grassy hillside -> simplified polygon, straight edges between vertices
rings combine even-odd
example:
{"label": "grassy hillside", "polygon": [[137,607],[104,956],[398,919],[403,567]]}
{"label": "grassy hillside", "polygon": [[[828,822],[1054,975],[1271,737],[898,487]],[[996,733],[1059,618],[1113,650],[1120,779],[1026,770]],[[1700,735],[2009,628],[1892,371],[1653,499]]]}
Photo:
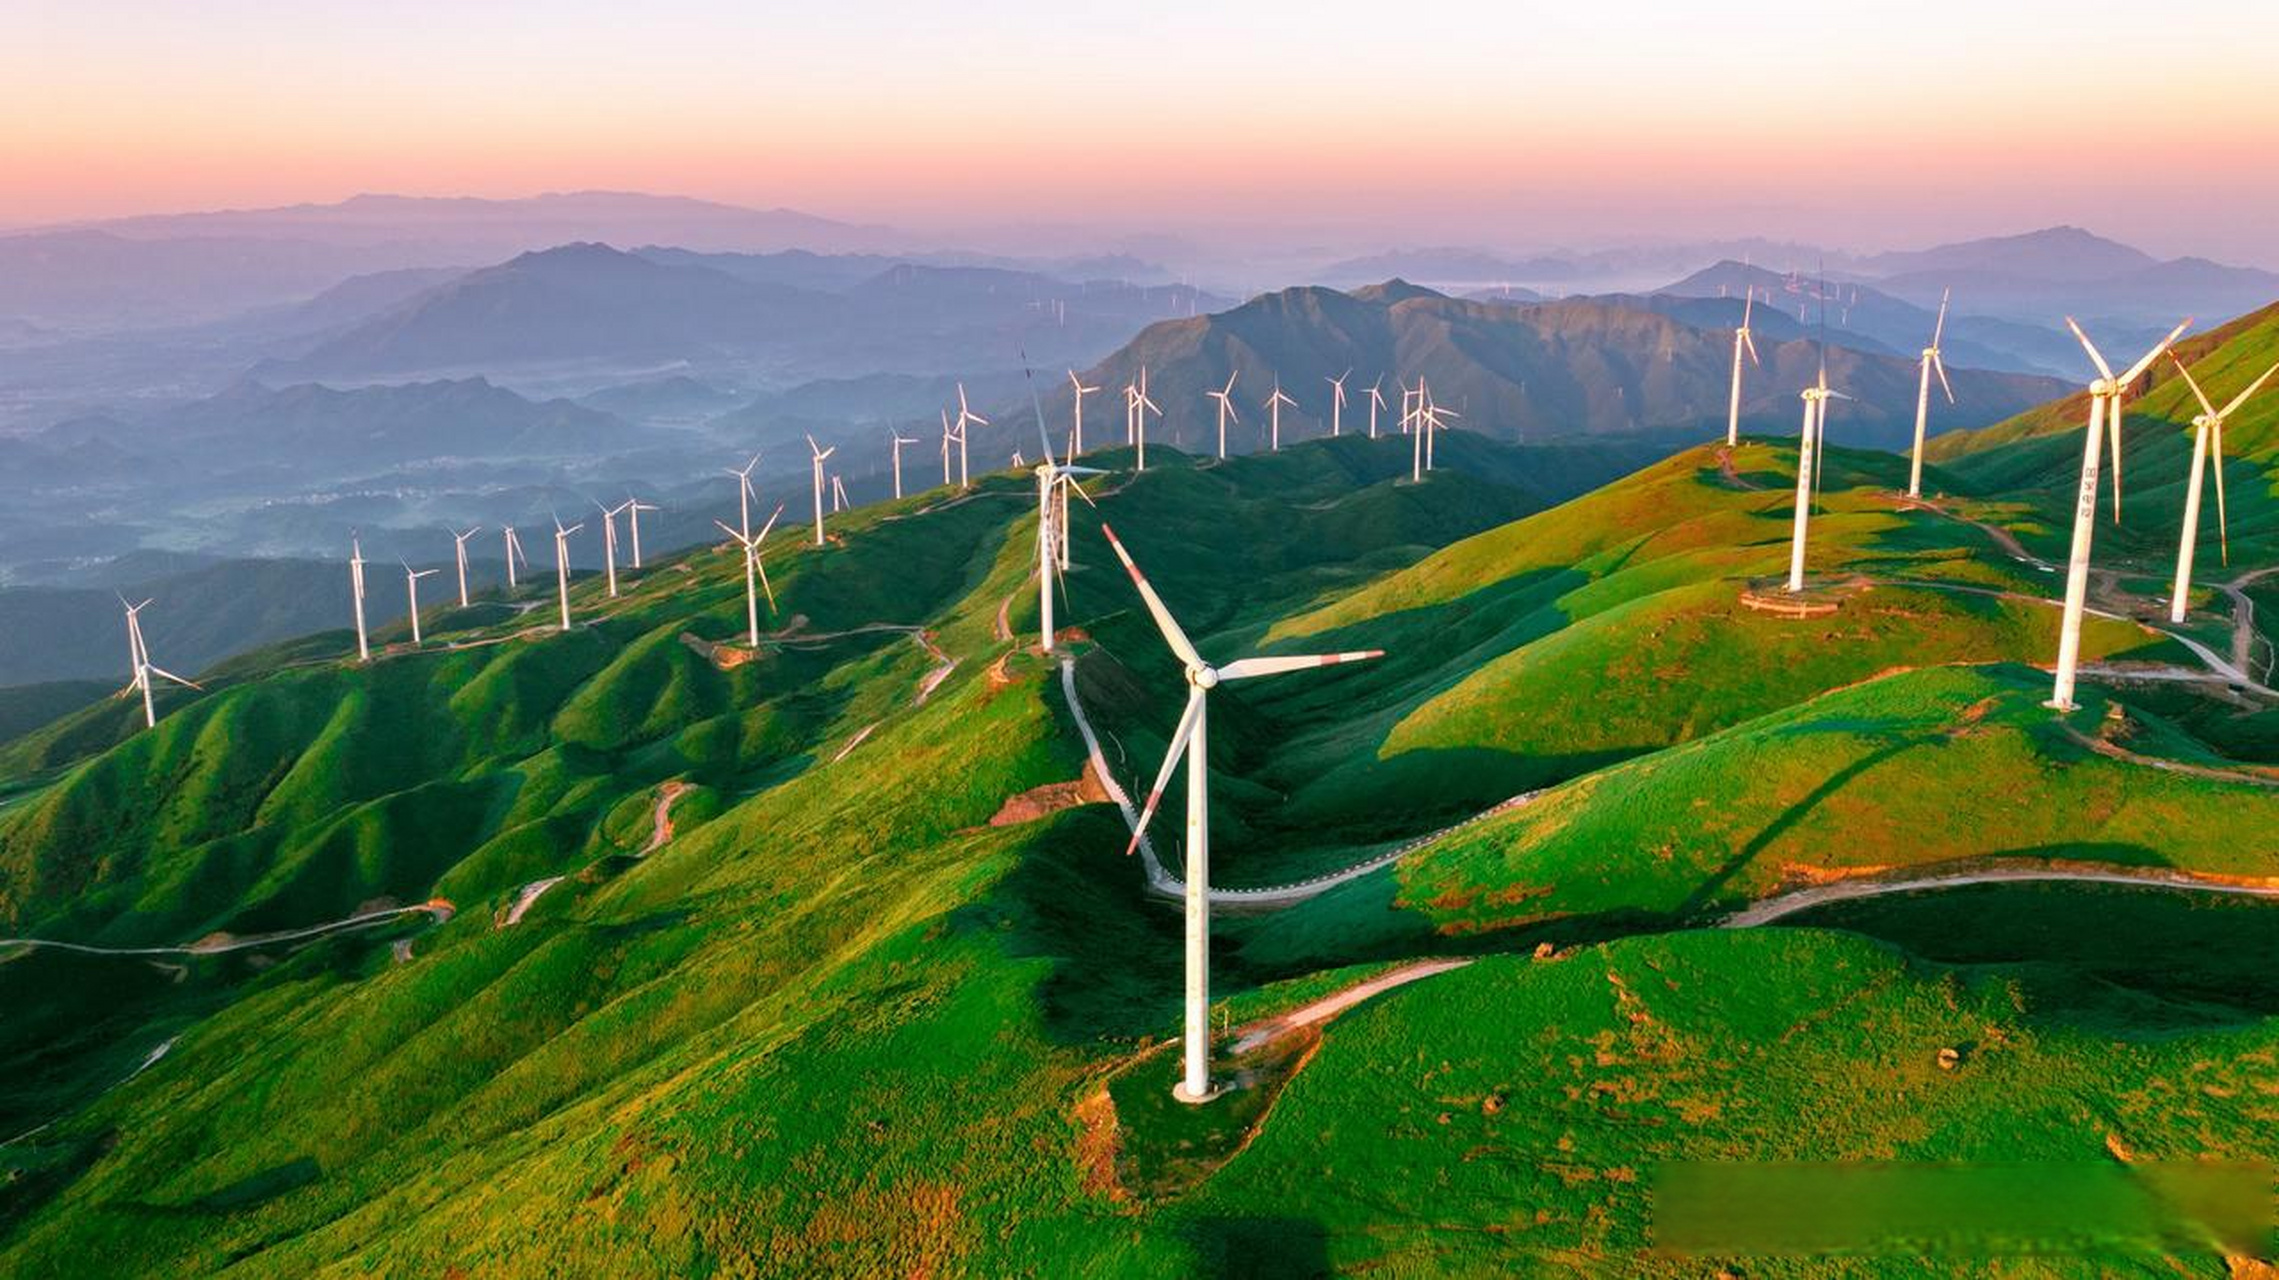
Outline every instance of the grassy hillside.
{"label": "grassy hillside", "polygon": [[[1222,919],[1217,986],[1231,1022],[1274,1013],[1418,955],[1483,954],[1256,1058],[1260,1084],[1197,1114],[1164,1102],[1178,1009],[1177,916],[1148,894],[1115,811],[1073,787],[1086,757],[1055,666],[1034,652],[1033,483],[1009,474],[840,517],[822,550],[785,537],[767,555],[781,605],[757,654],[744,653],[739,565],[713,548],[653,566],[615,603],[581,579],[573,634],[495,608],[431,613],[422,652],[396,631],[368,668],[327,635],[226,663],[143,733],[116,703],[81,711],[13,748],[0,801],[0,918],[12,936],[207,949],[123,958],[0,944],[0,1148],[0,1264],[12,1275],[80,1275],[91,1256],[127,1272],[248,1274],[1019,1274],[1314,1273],[1327,1268],[1700,1270],[1648,1256],[1647,1177],[1676,1157],[2046,1159],[2118,1142],[2156,1156],[2271,1154],[2249,1115],[2269,1037],[2236,972],[2170,974],[2139,949],[2094,1034],[2059,1017],[2118,967],[2038,933],[1996,958],[1889,902],[1822,908],[1898,950],[1824,931],[1675,932],[1792,885],[1870,869],[1969,867],[1992,857],[2266,877],[2271,855],[2239,837],[2269,807],[2263,727],[2193,684],[2095,686],[2090,705],[2061,721],[2038,707],[2051,584],[1974,523],[1889,501],[1895,459],[1840,449],[1815,530],[1816,617],[1782,618],[1743,601],[1786,557],[1785,446],[1690,451],[1597,489],[1612,454],[1513,449],[1454,436],[1451,469],[1409,484],[1404,441],[1348,440],[1200,467],[1168,450],[1080,507],[1065,621],[1083,707],[1125,789],[1144,788],[1172,724],[1180,678],[1095,529],[1110,518],[1207,655],[1383,646],[1383,662],[1221,688],[1212,704],[1213,830],[1224,883],[1272,883],[1424,840],[1404,861],[1289,908]],[[2097,661],[2179,671],[2195,659],[2160,632],[2117,620],[2091,630]],[[441,896],[456,913],[223,951],[213,944]],[[1545,794],[1433,839],[1524,786]],[[2225,926],[2244,937],[2273,917],[2245,902]],[[2170,1108],[2178,1079],[2232,1090]],[[2111,1037],[2158,1026],[2167,1038],[2115,1053]],[[2179,922],[2123,911],[2148,937]]]}

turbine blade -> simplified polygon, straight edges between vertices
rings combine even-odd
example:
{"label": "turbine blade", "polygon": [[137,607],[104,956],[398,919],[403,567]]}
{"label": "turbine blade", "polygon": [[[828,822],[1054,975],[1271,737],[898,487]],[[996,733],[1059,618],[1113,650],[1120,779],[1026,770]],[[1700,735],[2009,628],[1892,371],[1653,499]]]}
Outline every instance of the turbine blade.
{"label": "turbine blade", "polygon": [[747,546],[751,545],[745,541],[745,535],[735,529],[728,526],[723,522],[716,519],[714,522],[723,532],[740,545]]}
{"label": "turbine blade", "polygon": [[1761,367],[1761,360],[1754,345],[1753,336],[1745,327],[1742,331],[1743,341],[1751,362],[1753,366]]}
{"label": "turbine blade", "polygon": [[1939,309],[1931,346],[1934,350],[1938,348],[1943,334],[1943,327],[1949,304],[1950,291],[1943,288],[1941,303]]}
{"label": "turbine blade", "polygon": [[1222,680],[1238,680],[1383,657],[1383,650],[1369,650],[1320,655],[1254,657],[1238,660],[1218,669]]}
{"label": "turbine blade", "polygon": [[204,692],[203,686],[158,667],[154,664],[148,662],[146,657],[144,664],[145,668],[151,673],[185,687]]}
{"label": "turbine blade", "polygon": [[2233,399],[2222,412],[2214,415],[2219,418],[2226,418],[2238,409],[2270,380],[2275,374],[2279,374],[2279,364],[2275,364]]}
{"label": "turbine blade", "polygon": [[1956,399],[1943,364],[1943,357],[1935,354],[1932,358],[1933,369],[1937,374],[1946,397],[1951,405],[1955,403]]}
{"label": "turbine blade", "polygon": [[1173,652],[1188,667],[1208,666],[1201,657],[1123,545],[1104,521],[1101,528],[1117,556],[1134,582],[1147,608]]}
{"label": "turbine blade", "polygon": [[2112,370],[2103,357],[2077,323],[2072,316],[2067,316],[2064,322],[2087,352],[2094,366],[2105,379],[2113,380]]}
{"label": "turbine blade", "polygon": [[2203,390],[2179,357],[2172,350],[2168,353],[2171,360],[2201,406],[2206,416],[2212,419],[2218,416],[2217,411],[2206,396]]}
{"label": "turbine blade", "polygon": [[767,597],[771,613],[777,609],[776,601],[772,591],[772,585],[769,581],[763,560],[757,555],[756,545],[750,553],[754,569],[756,570],[764,593]]}
{"label": "turbine blade", "polygon": [[1138,849],[1147,827],[1158,807],[1163,793],[1185,752],[1206,694],[1199,688],[1191,688],[1189,698],[1177,728],[1172,736],[1165,758],[1136,823],[1126,850],[1127,857]]}
{"label": "turbine blade", "polygon": [[786,504],[779,503],[778,507],[772,512],[759,534],[754,537],[753,541],[755,545],[762,541],[772,529],[783,511]]}
{"label": "turbine blade", "polygon": [[2142,376],[2161,355],[2167,352],[2191,325],[2192,319],[2188,316],[2158,344],[2150,350],[2116,382],[2116,390],[2129,386]]}

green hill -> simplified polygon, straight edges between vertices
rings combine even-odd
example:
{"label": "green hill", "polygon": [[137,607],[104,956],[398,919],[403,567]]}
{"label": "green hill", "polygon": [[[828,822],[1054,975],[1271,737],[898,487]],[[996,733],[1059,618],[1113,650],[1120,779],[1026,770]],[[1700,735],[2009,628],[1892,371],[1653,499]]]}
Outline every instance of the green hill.
{"label": "green hill", "polygon": [[[781,610],[747,656],[740,566],[715,547],[652,566],[615,602],[581,578],[568,636],[537,612],[433,610],[421,652],[393,631],[369,668],[346,662],[337,633],[241,657],[164,698],[156,731],[106,702],[11,747],[0,797],[0,922],[8,935],[163,951],[122,957],[0,943],[0,1264],[10,1275],[141,1274],[1257,1274],[1384,1266],[1419,1271],[1691,1269],[1647,1256],[1651,1171],[1668,1158],[2080,1159],[2279,1155],[2251,1113],[2270,1053],[2245,966],[2161,961],[2191,923],[2077,886],[2036,900],[2035,918],[2120,920],[2095,957],[2042,929],[1996,957],[1893,898],[1816,907],[1840,932],[1694,929],[1801,883],[2023,863],[2265,879],[2279,871],[2253,842],[2279,737],[2202,680],[2180,641],[2132,620],[2099,620],[2090,705],[2061,719],[2037,705],[2056,626],[2049,581],[1977,523],[1891,501],[1898,459],[1839,449],[1816,526],[1811,616],[1766,612],[1761,580],[1787,561],[1786,445],[1692,450],[1606,484],[1633,454],[1506,447],[1458,433],[1447,470],[1410,484],[1406,441],[1340,440],[1205,466],[1165,449],[1079,506],[1065,621],[1078,701],[1120,786],[1144,790],[1176,711],[1178,673],[1096,532],[1107,515],[1207,655],[1382,646],[1384,661],[1220,690],[1212,703],[1213,828],[1225,885],[1270,885],[1418,847],[1338,888],[1223,916],[1217,985],[1231,1023],[1284,1011],[1405,959],[1484,956],[1246,1057],[1257,1083],[1197,1113],[1166,1100],[1180,992],[1177,916],[1149,891],[1115,810],[1082,785],[1086,748],[1056,666],[1034,651],[1034,482],[1010,473],[837,517],[825,549],[785,536],[767,551]],[[2243,898],[2220,916],[2228,938],[2270,928],[2269,909]],[[452,910],[326,925],[440,896]],[[2151,1257],[2119,1239],[2079,1267]],[[2205,1271],[2212,1248],[2165,1248]]]}

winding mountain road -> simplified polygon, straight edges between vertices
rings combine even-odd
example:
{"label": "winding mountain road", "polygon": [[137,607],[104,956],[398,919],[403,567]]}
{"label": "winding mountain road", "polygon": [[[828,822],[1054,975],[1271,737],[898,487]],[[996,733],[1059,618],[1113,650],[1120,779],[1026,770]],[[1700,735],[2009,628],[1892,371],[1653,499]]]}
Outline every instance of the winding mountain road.
{"label": "winding mountain road", "polygon": [[59,950],[82,954],[129,957],[152,956],[200,956],[222,954],[284,943],[295,942],[399,919],[410,914],[429,914],[437,925],[449,921],[456,908],[444,898],[417,905],[364,912],[335,921],[309,927],[220,940],[202,940],[181,946],[117,948],[35,938],[0,938],[0,948],[18,946]]}
{"label": "winding mountain road", "polygon": [[2074,869],[2051,867],[1999,867],[1895,879],[1854,879],[1813,886],[1762,900],[1734,912],[1718,923],[1721,928],[1753,928],[1827,903],[1981,884],[2050,882],[2106,884],[2279,899],[2279,883],[2245,883],[2209,878],[2172,870]]}

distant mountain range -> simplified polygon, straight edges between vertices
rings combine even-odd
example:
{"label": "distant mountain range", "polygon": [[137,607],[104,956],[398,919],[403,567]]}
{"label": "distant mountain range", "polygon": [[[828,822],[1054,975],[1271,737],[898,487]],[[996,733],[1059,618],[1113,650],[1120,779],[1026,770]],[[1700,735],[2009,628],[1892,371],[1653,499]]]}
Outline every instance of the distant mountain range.
{"label": "distant mountain range", "polygon": [[586,377],[712,370],[750,383],[781,383],[891,371],[922,374],[1020,367],[1023,353],[1046,365],[1090,362],[1149,320],[1223,306],[1226,301],[1184,286],[1068,281],[1032,272],[800,254],[699,254],[673,248],[630,253],[592,242],[521,254],[508,262],[451,278],[336,334],[299,357],[260,366],[263,377],[362,380],[443,374],[581,371]]}
{"label": "distant mountain range", "polygon": [[[1266,294],[1226,313],[1153,325],[1086,376],[1106,392],[1088,405],[1088,422],[1121,435],[1120,390],[1146,366],[1152,395],[1167,416],[1150,434],[1196,448],[1215,441],[1215,408],[1206,395],[1234,372],[1241,425],[1230,433],[1230,448],[1248,452],[1263,444],[1264,402],[1277,378],[1299,405],[1283,413],[1284,441],[1327,432],[1331,377],[1350,367],[1345,430],[1366,430],[1368,386],[1382,376],[1389,405],[1380,429],[1391,430],[1401,402],[1395,379],[1426,378],[1438,403],[1465,414],[1457,426],[1508,440],[1619,434],[1700,435],[1724,427],[1737,299],[1685,305],[1691,323],[1645,305],[1593,299],[1513,306],[1458,300],[1399,280],[1347,293],[1312,286]],[[1856,398],[1832,415],[1831,433],[1848,445],[1892,446],[1911,434],[1917,379],[1915,360],[1838,345],[1827,351],[1832,383]],[[1821,348],[1779,317],[1769,315],[1760,348],[1765,364],[1748,372],[1743,414],[1753,430],[1793,431],[1798,391],[1817,373]],[[2065,391],[2055,379],[1954,368],[1957,405],[1936,408],[1940,429],[1997,421]],[[1057,385],[1043,395],[1049,420],[1064,428],[1071,392]]]}

